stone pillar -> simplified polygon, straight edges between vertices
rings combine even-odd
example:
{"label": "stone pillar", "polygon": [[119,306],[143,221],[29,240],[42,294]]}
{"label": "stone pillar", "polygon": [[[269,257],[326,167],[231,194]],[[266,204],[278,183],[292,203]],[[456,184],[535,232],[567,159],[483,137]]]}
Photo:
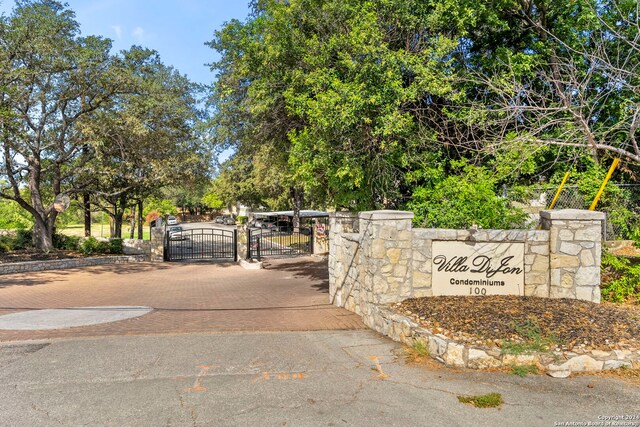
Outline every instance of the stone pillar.
{"label": "stone pillar", "polygon": [[237,249],[238,261],[242,260],[247,259],[248,255],[247,246],[248,233],[248,229],[246,225],[241,225],[243,226],[238,226],[237,231]]}
{"label": "stone pillar", "polygon": [[572,298],[596,302],[600,302],[600,280],[602,225],[605,218],[605,213],[583,210],[566,209],[545,211],[540,212],[542,220],[542,228],[550,231],[550,298]]}
{"label": "stone pillar", "polygon": [[359,216],[360,222],[359,226],[362,245],[362,280],[361,299],[363,305],[374,304],[384,304],[398,302],[410,296],[411,292],[411,274],[413,235],[411,228],[411,223],[414,213],[404,211],[384,211],[377,211],[361,212]]}
{"label": "stone pillar", "polygon": [[150,258],[151,262],[164,262],[164,255],[165,231],[164,227],[155,227],[151,229],[151,256]]}
{"label": "stone pillar", "polygon": [[349,271],[358,260],[355,260],[349,249],[352,247],[346,239],[347,234],[355,235],[358,231],[358,214],[353,212],[336,212],[330,213],[329,222],[329,255],[328,259],[329,279],[329,291],[330,303],[341,307],[345,307],[346,301],[346,292],[343,292],[344,288],[352,288],[348,275]]}

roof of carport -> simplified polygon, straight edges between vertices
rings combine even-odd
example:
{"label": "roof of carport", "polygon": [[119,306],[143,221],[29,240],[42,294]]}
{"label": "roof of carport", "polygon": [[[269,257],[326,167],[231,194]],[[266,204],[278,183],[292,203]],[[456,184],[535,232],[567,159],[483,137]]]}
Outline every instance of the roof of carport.
{"label": "roof of carport", "polygon": [[[275,211],[273,212],[254,212],[253,214],[257,217],[284,216],[294,217],[294,211]],[[300,210],[300,217],[303,218],[328,217],[329,213],[321,211],[307,210]]]}

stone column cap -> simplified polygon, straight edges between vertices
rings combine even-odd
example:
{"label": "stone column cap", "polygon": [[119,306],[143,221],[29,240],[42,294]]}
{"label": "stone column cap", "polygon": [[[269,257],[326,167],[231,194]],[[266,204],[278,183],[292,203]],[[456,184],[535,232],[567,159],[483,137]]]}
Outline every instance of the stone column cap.
{"label": "stone column cap", "polygon": [[376,211],[368,211],[360,212],[359,217],[360,219],[371,220],[375,221],[378,220],[411,220],[414,216],[413,212],[406,211],[384,210],[378,210]]}
{"label": "stone column cap", "polygon": [[544,210],[540,212],[540,216],[544,219],[553,220],[575,220],[579,221],[588,220],[605,220],[605,212],[594,211],[575,209],[560,209],[558,210]]}
{"label": "stone column cap", "polygon": [[337,211],[335,212],[329,212],[329,217],[332,218],[353,218],[358,217],[358,213],[357,212],[349,211]]}

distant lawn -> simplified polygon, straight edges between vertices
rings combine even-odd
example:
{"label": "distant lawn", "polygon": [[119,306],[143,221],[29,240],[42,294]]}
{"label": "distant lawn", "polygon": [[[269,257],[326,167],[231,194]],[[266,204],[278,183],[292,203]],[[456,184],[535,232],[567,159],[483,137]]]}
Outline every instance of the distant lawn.
{"label": "distant lawn", "polygon": [[[60,233],[71,236],[77,236],[84,237],[84,224],[70,224],[59,228]],[[102,237],[106,238],[110,237],[110,231],[109,224],[92,224],[91,231],[91,235],[94,237]],[[125,238],[129,238],[130,234],[130,226],[127,224],[123,224],[122,237]],[[143,240],[150,240],[150,231],[148,226],[143,226]],[[137,229],[134,234],[134,238],[137,238]]]}
{"label": "distant lawn", "polygon": [[294,233],[296,234],[290,235],[274,235],[264,238],[264,239],[283,246],[286,246],[298,249],[302,249],[308,244],[310,240],[310,236]]}

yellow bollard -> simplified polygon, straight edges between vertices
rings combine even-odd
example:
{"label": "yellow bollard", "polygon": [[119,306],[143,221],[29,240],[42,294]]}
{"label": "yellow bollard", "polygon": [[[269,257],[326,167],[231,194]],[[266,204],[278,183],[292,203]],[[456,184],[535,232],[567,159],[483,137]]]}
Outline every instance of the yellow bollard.
{"label": "yellow bollard", "polygon": [[556,193],[548,209],[553,209],[557,201],[566,182],[570,174],[570,172],[566,172],[564,177],[556,192]]}
{"label": "yellow bollard", "polygon": [[606,185],[610,179],[612,175],[620,160],[619,158],[615,158],[603,182],[600,187],[600,188],[591,205],[588,209],[592,211],[596,209],[595,208],[604,190]]}

